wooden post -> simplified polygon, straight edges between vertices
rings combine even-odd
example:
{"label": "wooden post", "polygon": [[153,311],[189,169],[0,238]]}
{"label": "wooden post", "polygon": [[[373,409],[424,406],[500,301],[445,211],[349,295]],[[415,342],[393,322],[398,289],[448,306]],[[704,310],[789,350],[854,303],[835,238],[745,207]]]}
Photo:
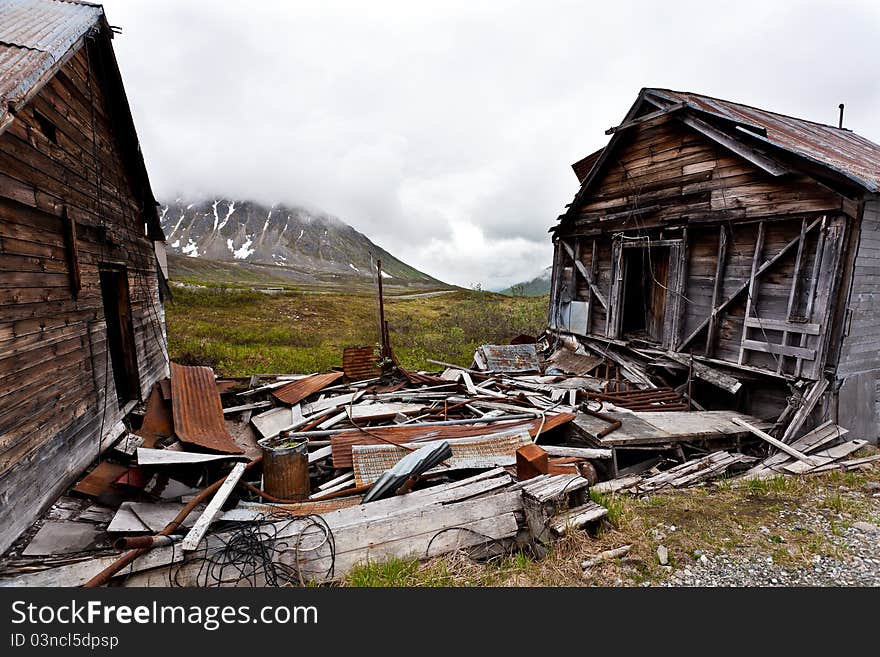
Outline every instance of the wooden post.
{"label": "wooden post", "polygon": [[[818,238],[811,275],[810,285],[805,312],[805,319],[809,322],[812,318],[818,284],[821,261],[824,248],[826,221],[826,217],[823,216]],[[795,376],[800,377],[803,367],[803,359],[798,359],[796,363]],[[800,337],[799,347],[806,347],[808,338],[807,334],[802,334]]]}
{"label": "wooden post", "polygon": [[[792,278],[792,284],[789,293],[789,297],[787,307],[787,322],[794,320],[792,316],[799,293],[801,272],[803,259],[803,255],[806,239],[806,229],[807,225],[806,218],[804,218],[801,225],[800,240],[797,251]],[[776,370],[777,373],[782,373],[784,364],[784,356],[780,355]],[[782,336],[782,345],[787,347],[789,338],[789,330],[784,330]],[[803,361],[799,357],[798,362]]]}
{"label": "wooden post", "polygon": [[718,322],[718,313],[716,310],[723,288],[723,280],[726,264],[727,248],[728,240],[726,227],[722,224],[719,229],[719,242],[713,291],[704,355],[711,358],[714,354]]}
{"label": "wooden post", "polygon": [[[757,274],[765,237],[765,222],[759,222],[752,265],[747,292],[747,297],[744,317],[746,321],[751,315],[752,309],[755,304],[757,293]],[[742,331],[741,346],[739,354],[738,363],[743,365],[745,358],[745,349],[744,344],[748,337],[748,328],[744,320]]]}

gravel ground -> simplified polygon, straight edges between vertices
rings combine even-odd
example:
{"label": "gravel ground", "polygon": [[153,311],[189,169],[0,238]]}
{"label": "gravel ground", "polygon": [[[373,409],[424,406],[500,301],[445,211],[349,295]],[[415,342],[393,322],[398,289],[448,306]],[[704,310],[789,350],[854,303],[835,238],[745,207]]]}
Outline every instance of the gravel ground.
{"label": "gravel ground", "polygon": [[770,554],[778,545],[773,542],[774,531],[763,526],[758,529],[768,537],[766,549],[752,546],[713,554],[703,554],[698,549],[694,554],[692,563],[674,568],[666,566],[670,576],[662,585],[672,586],[880,586],[880,491],[880,483],[866,493],[841,488],[841,495],[851,498],[860,498],[859,510],[852,513],[832,511],[817,504],[803,504],[779,513],[779,526],[792,530],[824,538],[827,548],[812,556],[810,566],[793,566],[775,562]]}

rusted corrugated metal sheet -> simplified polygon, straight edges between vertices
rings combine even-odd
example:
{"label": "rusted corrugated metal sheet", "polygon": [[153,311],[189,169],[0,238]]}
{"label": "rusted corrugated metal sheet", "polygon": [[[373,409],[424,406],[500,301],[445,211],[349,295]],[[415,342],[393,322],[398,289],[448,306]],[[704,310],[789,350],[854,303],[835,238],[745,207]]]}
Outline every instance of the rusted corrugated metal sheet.
{"label": "rusted corrugated metal sheet", "polygon": [[371,427],[367,433],[357,429],[332,436],[331,440],[333,464],[336,468],[352,468],[352,446],[356,444],[364,445],[389,443],[400,444],[429,440],[446,440],[503,433],[515,433],[525,430],[533,437],[539,432],[544,433],[574,419],[574,414],[561,413],[556,415],[548,415],[542,422],[541,418],[531,421],[518,421],[507,424],[477,425],[407,425],[383,427]]}
{"label": "rusted corrugated metal sheet", "polygon": [[0,0],[0,104],[0,117],[8,111],[10,105],[24,98],[39,81],[98,20],[103,14],[103,9],[98,5],[82,2],[66,2],[55,0]]}
{"label": "rusted corrugated metal sheet", "polygon": [[236,445],[225,424],[222,406],[212,369],[208,367],[190,367],[171,363],[171,381],[172,405],[175,433],[182,442],[199,446],[209,450],[229,454],[239,454],[243,451]]}
{"label": "rusted corrugated metal sheet", "polygon": [[[684,102],[688,107],[732,121],[766,129],[766,142],[796,154],[806,157],[849,177],[871,191],[880,191],[880,146],[849,130],[784,115],[741,104],[692,93],[662,89],[649,89],[645,91],[647,97],[674,104]],[[756,139],[762,138],[755,134]]]}
{"label": "rusted corrugated metal sheet", "polygon": [[355,381],[373,378],[381,374],[381,370],[377,364],[376,348],[371,346],[365,346],[361,347],[349,347],[344,349],[343,354],[343,370],[346,378],[350,380]]}
{"label": "rusted corrugated metal sheet", "polygon": [[566,348],[561,348],[554,352],[547,360],[546,365],[547,369],[553,368],[557,369],[566,374],[573,374],[579,376],[586,376],[591,372],[599,365],[604,362],[603,358],[597,356],[582,354],[577,354]]}
{"label": "rusted corrugated metal sheet", "polygon": [[295,381],[274,391],[273,394],[275,398],[284,403],[292,405],[298,403],[309,396],[332,384],[343,376],[343,372],[331,372],[329,373],[309,376]]}
{"label": "rusted corrugated metal sheet", "polygon": [[518,345],[484,345],[479,348],[475,356],[475,360],[479,366],[495,372],[538,372],[539,368],[535,344],[522,344]]}

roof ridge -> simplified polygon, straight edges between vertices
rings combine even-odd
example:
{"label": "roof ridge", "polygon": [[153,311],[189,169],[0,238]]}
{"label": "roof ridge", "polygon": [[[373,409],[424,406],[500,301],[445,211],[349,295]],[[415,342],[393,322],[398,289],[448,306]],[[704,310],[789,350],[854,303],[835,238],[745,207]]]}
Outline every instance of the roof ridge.
{"label": "roof ridge", "polygon": [[817,121],[779,112],[748,104],[694,92],[677,90],[665,88],[658,88],[648,87],[645,92],[658,91],[662,92],[664,91],[673,93],[700,97],[710,100],[731,104],[765,113],[812,124],[842,132],[857,134],[852,130]]}

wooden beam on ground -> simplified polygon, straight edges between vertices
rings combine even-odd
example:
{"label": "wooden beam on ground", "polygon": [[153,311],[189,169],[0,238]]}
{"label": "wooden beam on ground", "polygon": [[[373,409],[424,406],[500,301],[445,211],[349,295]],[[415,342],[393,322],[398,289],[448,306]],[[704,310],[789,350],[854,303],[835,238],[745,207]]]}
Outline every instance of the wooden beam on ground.
{"label": "wooden beam on ground", "polygon": [[247,463],[237,463],[213,497],[205,510],[185,537],[181,544],[182,550],[187,551],[195,550],[201,542],[208,530],[211,524],[220,513],[222,507],[243,475],[247,466]]}
{"label": "wooden beam on ground", "polygon": [[815,467],[822,464],[807,456],[788,445],[780,441],[754,426],[743,420],[737,417],[732,417],[731,421],[747,429],[753,434],[769,443],[778,449],[803,462],[812,467]]}
{"label": "wooden beam on ground", "polygon": [[611,459],[611,449],[597,448],[587,448],[547,445],[540,445],[550,456],[573,457],[588,459]]}

